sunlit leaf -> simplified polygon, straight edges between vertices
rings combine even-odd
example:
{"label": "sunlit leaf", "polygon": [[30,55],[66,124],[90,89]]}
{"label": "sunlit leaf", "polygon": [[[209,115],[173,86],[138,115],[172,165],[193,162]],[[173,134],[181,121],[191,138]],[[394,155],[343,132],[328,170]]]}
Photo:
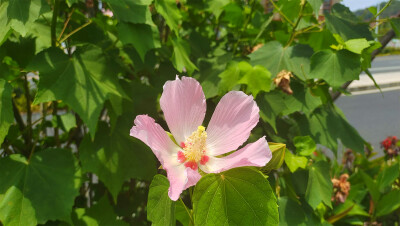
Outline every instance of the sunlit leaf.
{"label": "sunlit leaf", "polygon": [[168,179],[164,176],[159,174],[154,177],[149,189],[149,193],[147,207],[148,210],[147,215],[148,219],[152,222],[152,225],[168,225],[170,226],[175,225],[175,202],[170,199],[168,195],[168,190],[170,185]]}
{"label": "sunlit leaf", "polygon": [[2,79],[0,79],[0,130],[0,144],[3,143],[4,139],[8,132],[9,128],[14,121],[13,111],[12,104],[12,88],[10,84],[6,81]]}
{"label": "sunlit leaf", "polygon": [[331,198],[333,190],[333,186],[331,180],[329,170],[329,163],[322,161],[320,161],[315,163],[310,167],[309,171],[309,175],[307,188],[305,196],[306,201],[308,202],[313,209],[316,209],[318,205],[322,202],[329,207],[332,207]]}
{"label": "sunlit leaf", "polygon": [[226,224],[233,225],[277,225],[279,220],[277,204],[275,196],[266,178],[259,172],[249,168],[235,168],[228,171],[217,174],[209,174],[203,177],[197,184],[193,196],[195,225],[222,225]]}
{"label": "sunlit leaf", "polygon": [[52,48],[46,50],[37,55],[29,66],[30,69],[39,71],[40,76],[40,80],[37,94],[34,101],[34,104],[55,100],[61,100],[68,104],[73,110],[77,112],[82,119],[87,125],[93,137],[94,136],[99,115],[104,103],[108,99],[108,94],[112,93],[119,96],[124,95],[122,90],[118,83],[115,73],[100,48],[92,46],[85,46],[75,52],[71,58],[64,54],[60,49]]}
{"label": "sunlit leaf", "polygon": [[69,221],[75,196],[77,196],[80,185],[80,171],[74,156],[72,154],[71,150],[59,149],[48,149],[37,153],[29,160],[18,154],[11,155],[5,158],[0,159],[0,220],[6,225],[30,225],[43,224],[49,220],[60,220]]}

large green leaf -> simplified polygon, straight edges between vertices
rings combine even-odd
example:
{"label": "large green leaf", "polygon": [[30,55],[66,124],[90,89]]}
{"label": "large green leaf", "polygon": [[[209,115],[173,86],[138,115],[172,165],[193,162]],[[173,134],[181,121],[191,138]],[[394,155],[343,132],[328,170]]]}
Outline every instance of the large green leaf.
{"label": "large green leaf", "polygon": [[368,40],[373,40],[372,36],[368,29],[368,25],[355,23],[351,21],[343,19],[337,16],[329,14],[325,14],[325,19],[327,27],[330,32],[334,34],[338,34],[346,41],[352,39],[365,38]]}
{"label": "large green leaf", "polygon": [[316,209],[318,205],[322,202],[326,205],[332,208],[331,199],[332,194],[333,190],[333,186],[331,180],[329,170],[330,168],[328,162],[320,161],[315,163],[310,167],[309,171],[309,175],[306,193],[305,196],[306,201],[308,202],[313,209]]}
{"label": "large green leaf", "polygon": [[4,139],[8,132],[9,128],[14,121],[12,103],[12,88],[10,84],[6,81],[2,79],[0,79],[0,145],[3,143]]}
{"label": "large green leaf", "polygon": [[[46,1],[40,0],[9,0],[7,1],[2,1],[2,6],[7,6],[7,24],[13,29],[18,32],[23,36],[25,36],[33,22],[46,10],[46,6],[48,8]],[[0,10],[1,13],[1,7]],[[1,35],[0,38],[1,41]]]}
{"label": "large green leaf", "polygon": [[330,84],[333,88],[338,88],[344,83],[348,81],[353,80],[359,79],[360,69],[361,71],[360,57],[359,55],[352,53],[346,50],[334,51],[328,50],[324,50],[316,53],[312,56],[311,61],[311,71],[309,77],[312,78],[318,78],[323,79]]}
{"label": "large green leaf", "polygon": [[108,98],[110,93],[120,96],[124,95],[118,83],[116,74],[109,62],[100,48],[92,46],[86,46],[76,50],[71,59],[59,49],[53,48],[47,49],[36,56],[30,65],[30,70],[39,70],[40,80],[37,94],[34,101],[34,104],[55,100],[61,100],[68,104],[73,110],[77,112],[82,119],[87,125],[92,136],[95,134],[97,122],[104,103]]}
{"label": "large green leaf", "polygon": [[126,0],[106,0],[106,1],[110,6],[115,16],[118,20],[126,22],[146,24],[150,25],[154,25],[153,21],[152,20],[149,5],[152,1],[146,1]]}
{"label": "large green leaf", "polygon": [[324,107],[320,107],[315,110],[308,118],[303,115],[298,115],[297,119],[302,136],[310,135],[316,143],[321,144],[331,149],[335,154],[337,150],[337,139],[340,139],[344,146],[348,147],[357,152],[362,153],[364,152],[364,146],[365,142],[356,130],[348,123],[343,115],[338,108]]}
{"label": "large green leaf", "polygon": [[129,129],[131,125],[127,124],[124,120],[119,120],[116,124],[116,128],[113,132],[105,123],[99,123],[99,127],[93,142],[88,135],[84,138],[79,147],[80,158],[82,165],[82,170],[86,172],[94,172],[106,186],[114,198],[116,199],[124,181],[131,178],[150,180],[156,172],[156,163],[152,153],[143,143],[129,136]]}
{"label": "large green leaf", "polygon": [[78,190],[80,186],[80,178],[81,174],[77,162],[72,154],[71,150],[59,149],[47,149],[34,154],[30,160],[18,154],[11,155],[5,158],[0,159],[0,220],[6,225],[33,225],[42,224],[49,220],[60,220],[69,221],[75,197],[78,195]]}
{"label": "large green leaf", "polygon": [[267,179],[259,172],[250,168],[235,168],[219,174],[209,174],[205,176],[197,183],[193,196],[194,213],[195,225],[277,225],[279,220],[276,199]]}
{"label": "large green leaf", "polygon": [[166,22],[170,28],[176,32],[178,31],[179,23],[180,25],[182,16],[179,11],[176,0],[155,0],[154,4],[157,11],[159,13],[164,17]]}
{"label": "large green leaf", "polygon": [[7,38],[7,37],[10,33],[11,26],[8,22],[7,13],[8,2],[3,2],[1,3],[0,4],[0,28],[1,26],[0,33],[0,46]]}
{"label": "large green leaf", "polygon": [[292,200],[287,197],[281,197],[277,200],[279,200],[279,224],[280,226],[284,226],[289,225],[287,226],[296,225],[307,225],[306,222],[306,217],[302,207],[296,202]]}
{"label": "large green leaf", "polygon": [[190,74],[192,74],[194,70],[198,70],[198,69],[195,64],[193,64],[189,57],[190,55],[190,49],[188,43],[184,40],[180,38],[176,38],[174,37],[170,39],[172,43],[173,47],[173,52],[171,60],[174,65],[175,68],[180,72],[186,71]]}
{"label": "large green leaf", "polygon": [[394,181],[399,177],[400,173],[399,163],[395,163],[395,164],[389,166],[385,166],[385,167],[379,174],[377,179],[379,186],[379,188],[380,192],[384,192],[384,189],[387,187],[391,186]]}
{"label": "large green leaf", "polygon": [[147,52],[152,49],[161,47],[158,30],[157,27],[147,25],[147,24],[120,23],[119,23],[117,26],[119,37],[123,44],[132,44],[138,53],[142,61],[144,61]]}
{"label": "large green leaf", "polygon": [[[399,39],[400,35],[400,18],[391,18],[390,21],[392,27],[395,32],[396,35]],[[1,39],[1,34],[0,36],[0,41]]]}
{"label": "large green leaf", "polygon": [[116,215],[114,212],[113,206],[111,206],[109,201],[108,201],[106,196],[103,196],[99,201],[88,209],[80,208],[75,209],[72,218],[72,222],[76,225],[100,226],[104,225],[123,226],[128,225],[127,223],[121,220],[118,220]]}
{"label": "large green leaf", "polygon": [[286,94],[282,92],[281,93],[283,100],[283,104],[286,105],[286,109],[283,110],[282,114],[284,115],[288,115],[295,112],[300,111],[305,113],[308,114],[312,113],[316,108],[322,104],[322,102],[320,98],[313,95],[308,87],[301,83],[296,81],[297,80],[291,80],[290,86],[293,91],[293,94],[291,95]]}
{"label": "large green leaf", "polygon": [[253,65],[261,65],[267,68],[271,73],[273,78],[282,70],[287,70],[292,72],[300,78],[303,79],[307,79],[309,72],[310,58],[313,54],[313,50],[309,46],[305,45],[298,44],[293,46],[287,47],[283,47],[278,41],[269,42],[256,51],[249,55],[250,59],[250,63]]}
{"label": "large green leaf", "polygon": [[168,190],[170,185],[168,180],[165,176],[158,174],[153,179],[150,185],[148,198],[147,209],[147,217],[152,223],[152,225],[156,225],[169,226],[175,225],[175,202],[170,199],[168,195]]}
{"label": "large green leaf", "polygon": [[281,115],[281,114],[287,107],[286,105],[282,104],[283,102],[283,98],[282,94],[279,90],[275,90],[270,92],[261,94],[263,95],[257,95],[256,102],[258,103],[260,110],[260,115],[263,120],[269,124],[270,124],[273,129],[277,132],[276,125],[276,118]]}
{"label": "large green leaf", "polygon": [[391,213],[397,209],[400,208],[400,190],[392,190],[392,191],[382,197],[379,201],[376,207],[376,216],[380,217],[388,214]]}

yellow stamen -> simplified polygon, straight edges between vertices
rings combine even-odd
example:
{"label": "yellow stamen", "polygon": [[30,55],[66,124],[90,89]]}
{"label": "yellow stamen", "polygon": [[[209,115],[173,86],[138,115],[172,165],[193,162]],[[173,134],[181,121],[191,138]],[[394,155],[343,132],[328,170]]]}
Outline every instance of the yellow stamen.
{"label": "yellow stamen", "polygon": [[185,157],[186,157],[187,161],[193,161],[197,162],[201,160],[202,156],[205,155],[206,149],[206,142],[207,134],[205,131],[205,127],[199,125],[198,129],[191,134],[184,143],[185,147],[183,148]]}

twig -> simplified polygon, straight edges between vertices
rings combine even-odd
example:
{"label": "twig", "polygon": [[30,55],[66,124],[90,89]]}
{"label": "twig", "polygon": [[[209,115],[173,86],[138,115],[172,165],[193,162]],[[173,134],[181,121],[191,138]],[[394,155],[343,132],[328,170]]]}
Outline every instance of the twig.
{"label": "twig", "polygon": [[303,15],[303,13],[306,3],[305,1],[302,1],[301,5],[301,9],[300,10],[299,15],[292,29],[291,35],[289,40],[287,44],[286,45],[286,46],[290,46],[290,45],[293,41],[296,35],[296,29]]}
{"label": "twig", "polygon": [[24,85],[26,102],[27,118],[27,125],[26,129],[27,135],[27,143],[26,143],[30,150],[31,145],[32,133],[32,118],[31,103],[31,99],[29,86],[27,76],[25,73],[24,78]]}
{"label": "twig", "polygon": [[67,18],[65,22],[62,30],[58,38],[58,40],[60,40],[63,34],[64,33],[67,26],[73,13],[75,9],[72,9],[70,13],[69,13]]}
{"label": "twig", "polygon": [[372,18],[371,19],[370,23],[372,21],[380,15],[392,2],[394,0],[389,0],[381,10]]}
{"label": "twig", "polygon": [[179,198],[179,199],[184,207],[189,216],[190,220],[192,224],[193,226],[194,224],[194,222],[191,214],[187,207],[181,198]]}
{"label": "twig", "polygon": [[274,2],[274,0],[270,0],[271,3],[281,16],[293,27],[294,27],[294,26],[293,22],[289,19],[287,17]]}
{"label": "twig", "polygon": [[54,8],[52,17],[51,30],[51,43],[52,47],[55,47],[57,42],[56,35],[56,27],[58,14],[60,6],[60,0],[55,0],[54,3]]}
{"label": "twig", "polygon": [[91,24],[92,22],[92,20],[89,20],[89,21],[77,28],[62,38],[59,42],[60,43],[64,42],[64,41],[77,32],[87,26]]}

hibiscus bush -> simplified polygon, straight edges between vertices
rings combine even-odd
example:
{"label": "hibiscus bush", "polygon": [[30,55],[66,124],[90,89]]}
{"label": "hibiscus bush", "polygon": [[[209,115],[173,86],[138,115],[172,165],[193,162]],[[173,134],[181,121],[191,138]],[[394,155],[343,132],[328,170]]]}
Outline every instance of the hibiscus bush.
{"label": "hibiscus bush", "polygon": [[[334,102],[341,93],[350,94],[345,88],[364,71],[374,80],[368,70],[373,59],[395,34],[400,35],[400,18],[376,20],[381,11],[370,9],[374,16],[370,21],[362,21],[342,4],[329,5],[322,0],[102,0],[0,0],[0,225],[313,225],[394,225],[400,223],[400,170],[399,143],[396,137],[389,137],[382,142],[383,156],[378,158],[375,151],[348,122]],[[371,31],[376,22],[389,24],[393,28],[383,37],[376,37]]]}

